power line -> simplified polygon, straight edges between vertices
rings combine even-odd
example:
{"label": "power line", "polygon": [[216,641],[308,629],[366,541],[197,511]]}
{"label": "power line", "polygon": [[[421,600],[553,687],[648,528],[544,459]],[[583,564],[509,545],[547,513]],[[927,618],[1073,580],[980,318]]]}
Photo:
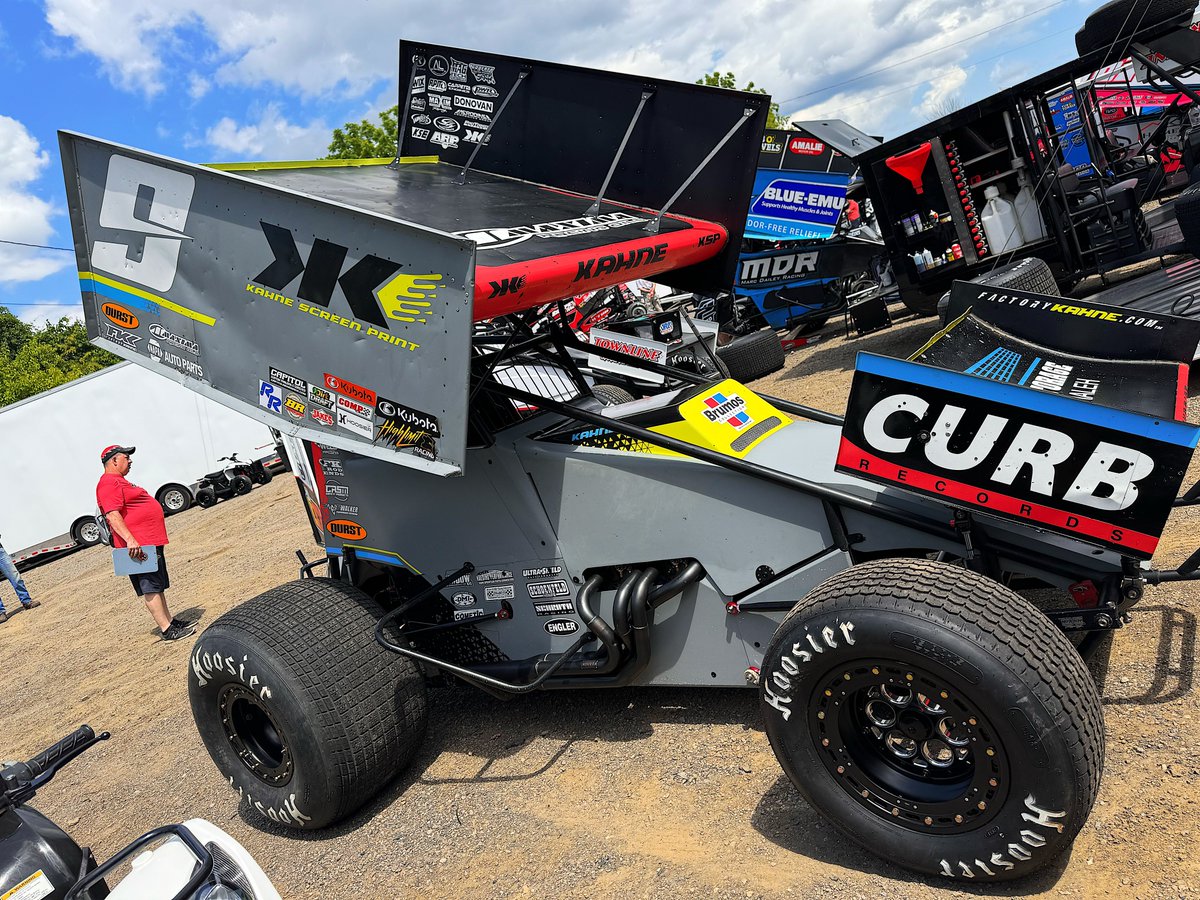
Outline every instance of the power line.
{"label": "power line", "polygon": [[67,252],[75,252],[72,248],[57,247],[53,246],[30,243],[10,240],[0,239],[0,244],[5,244],[40,249]]}
{"label": "power line", "polygon": [[836,88],[906,64],[943,51],[951,47],[968,42],[989,33],[1009,26],[1023,20],[1034,16],[1067,2],[1067,0],[1056,0],[1056,1],[1026,14],[958,40],[943,45],[937,48],[861,74],[834,84],[824,86],[778,102],[782,105],[815,94],[827,92]]}

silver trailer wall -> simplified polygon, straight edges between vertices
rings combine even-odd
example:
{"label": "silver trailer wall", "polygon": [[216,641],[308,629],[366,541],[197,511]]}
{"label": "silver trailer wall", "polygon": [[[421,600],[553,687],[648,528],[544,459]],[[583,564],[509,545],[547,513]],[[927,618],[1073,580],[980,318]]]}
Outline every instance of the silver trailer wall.
{"label": "silver trailer wall", "polygon": [[[259,184],[236,174],[188,164],[63,131],[60,142],[88,333],[94,342],[285,433],[446,476],[461,471],[465,444],[475,245],[469,241],[290,190]],[[288,294],[263,288],[255,279],[270,268],[283,277]]]}

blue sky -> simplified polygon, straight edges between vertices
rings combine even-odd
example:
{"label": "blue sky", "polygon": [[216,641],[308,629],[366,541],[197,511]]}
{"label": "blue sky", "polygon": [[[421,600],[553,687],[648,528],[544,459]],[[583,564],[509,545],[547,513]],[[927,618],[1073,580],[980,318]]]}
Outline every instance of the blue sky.
{"label": "blue sky", "polygon": [[[767,89],[789,115],[842,118],[868,132],[894,136],[934,117],[947,101],[970,102],[1074,57],[1074,32],[1100,0],[715,0],[684,4],[647,0],[535,0],[424,2],[409,0],[271,0],[4,0],[0,6],[0,240],[71,247],[56,134],[62,127],[194,162],[314,158],[324,154],[333,127],[374,114],[395,102],[396,41],[401,37],[688,81],[716,68]],[[72,253],[0,244],[0,303],[30,322],[78,314],[79,296]]]}

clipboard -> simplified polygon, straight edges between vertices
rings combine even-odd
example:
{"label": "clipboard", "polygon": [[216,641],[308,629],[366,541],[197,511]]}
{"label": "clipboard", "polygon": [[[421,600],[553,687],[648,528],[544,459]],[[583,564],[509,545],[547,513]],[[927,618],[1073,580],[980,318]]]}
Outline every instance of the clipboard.
{"label": "clipboard", "polygon": [[146,559],[139,562],[130,557],[127,548],[114,548],[112,552],[114,569],[114,575],[131,575],[144,574],[156,571],[158,567],[158,555],[156,546],[145,546],[141,548],[145,551]]}

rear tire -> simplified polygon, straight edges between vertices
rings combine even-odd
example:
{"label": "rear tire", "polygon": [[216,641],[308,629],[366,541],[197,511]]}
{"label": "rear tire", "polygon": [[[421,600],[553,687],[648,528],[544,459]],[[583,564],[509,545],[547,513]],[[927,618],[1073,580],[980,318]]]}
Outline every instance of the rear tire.
{"label": "rear tire", "polygon": [[164,510],[165,515],[170,516],[180,513],[189,508],[192,502],[192,495],[187,488],[177,484],[170,484],[160,489],[156,498]]}
{"label": "rear tire", "polygon": [[243,475],[239,475],[232,478],[233,494],[236,496],[242,496],[249,493],[253,489],[253,484],[250,479]]}
{"label": "rear tire", "polygon": [[592,389],[593,395],[606,406],[611,406],[633,401],[635,399],[629,391],[617,385],[606,383],[596,383]]}
{"label": "rear tire", "polygon": [[1191,185],[1179,194],[1174,203],[1174,209],[1176,217],[1186,248],[1193,256],[1200,257],[1200,182]]}
{"label": "rear tire", "polygon": [[1069,846],[1088,816],[1099,787],[1104,757],[1104,724],[1099,695],[1085,664],[1063,633],[1022,597],[971,570],[925,560],[899,559],[862,563],[831,577],[795,606],[771,639],[762,666],[763,713],[770,744],[789,778],[808,802],[851,839],[896,864],[919,872],[978,882],[1023,877],[1047,864]]}
{"label": "rear tire", "polygon": [[730,378],[745,383],[775,372],[784,367],[784,353],[780,339],[772,329],[763,329],[744,336],[736,337],[727,344],[717,348],[717,354],[728,370]]}
{"label": "rear tire", "polygon": [[271,482],[273,478],[273,474],[264,468],[259,475],[258,473],[251,479],[259,485],[265,485]]}
{"label": "rear tire", "polygon": [[308,579],[281,585],[227,612],[201,635],[192,651],[188,679],[190,705],[202,740],[222,776],[249,806],[278,824],[299,829],[319,829],[352,815],[410,762],[427,728],[427,703],[423,677],[411,660],[383,649],[374,639],[374,627],[384,611],[357,588],[326,579]]}

